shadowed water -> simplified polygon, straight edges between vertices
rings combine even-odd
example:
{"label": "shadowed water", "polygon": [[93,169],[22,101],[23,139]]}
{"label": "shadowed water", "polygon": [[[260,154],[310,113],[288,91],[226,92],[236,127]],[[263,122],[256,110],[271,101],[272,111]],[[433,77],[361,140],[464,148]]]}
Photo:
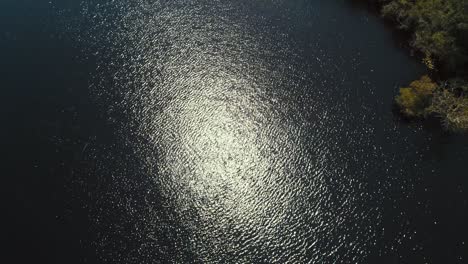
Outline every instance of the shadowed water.
{"label": "shadowed water", "polygon": [[[466,179],[459,181],[468,146],[465,139],[453,137],[447,139],[416,125],[400,124],[391,113],[392,99],[398,86],[418,77],[424,72],[422,66],[397,47],[392,36],[376,17],[340,1],[242,1],[158,1],[133,0],[129,1],[83,2],[77,8],[79,14],[69,18],[66,11],[59,17],[78,46],[82,47],[81,61],[93,61],[88,69],[91,99],[108,124],[106,132],[98,125],[86,130],[91,136],[76,146],[76,157],[66,184],[73,206],[86,209],[66,211],[70,217],[85,214],[90,223],[84,230],[91,234],[83,242],[100,263],[376,263],[400,263],[444,260],[450,257],[462,263],[466,256],[465,227],[460,234],[439,235],[448,229],[433,227],[441,221],[449,227],[453,216],[442,217],[453,210],[439,208],[437,200],[445,196],[429,190],[437,185],[441,177],[453,177],[445,192],[459,191],[460,205],[452,212],[461,212],[458,220],[467,220]],[[445,239],[449,253],[431,251]]]}

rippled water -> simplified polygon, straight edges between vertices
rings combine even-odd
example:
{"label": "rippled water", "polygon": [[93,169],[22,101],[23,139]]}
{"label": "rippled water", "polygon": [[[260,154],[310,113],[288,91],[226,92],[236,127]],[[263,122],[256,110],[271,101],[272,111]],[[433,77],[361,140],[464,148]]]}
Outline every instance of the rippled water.
{"label": "rippled water", "polygon": [[[78,140],[66,185],[73,210],[64,213],[71,218],[86,217],[90,226],[80,227],[88,234],[82,243],[100,263],[398,263],[445,263],[466,262],[466,227],[456,227],[468,219],[467,180],[462,169],[467,158],[468,142],[460,137],[441,135],[417,125],[402,124],[391,113],[392,99],[398,86],[418,77],[424,68],[396,45],[393,37],[378,18],[342,1],[267,0],[263,1],[133,0],[129,1],[83,2],[76,8],[81,13],[70,18],[63,10],[59,20],[69,28],[64,38],[74,35],[73,45],[83,47],[81,60],[96,66],[88,67],[91,98],[97,106],[95,111],[106,120],[106,125],[88,125],[85,130],[90,137]],[[441,198],[459,205],[440,205]],[[71,112],[82,116],[85,106]],[[440,187],[442,177],[447,178],[446,187]],[[62,147],[66,140],[55,143]],[[77,121],[82,126],[88,121]]]}
{"label": "rippled water", "polygon": [[[365,182],[360,179],[369,163],[362,159],[361,170],[350,171],[349,167],[359,155],[366,155],[368,142],[362,140],[374,130],[369,126],[353,129],[351,123],[360,118],[348,114],[350,95],[340,95],[349,80],[342,70],[346,57],[333,62],[327,51],[321,49],[320,42],[295,43],[291,25],[282,25],[287,16],[278,12],[288,6],[284,3],[267,3],[278,10],[268,11],[256,3],[239,3],[225,2],[203,3],[195,2],[113,4],[99,8],[98,15],[116,15],[122,28],[105,32],[106,40],[112,42],[109,56],[112,64],[119,57],[112,84],[122,98],[122,110],[127,112],[135,127],[122,127],[122,137],[138,155],[150,184],[139,191],[157,193],[165,202],[146,194],[130,194],[127,198],[139,204],[143,201],[133,196],[142,196],[145,203],[141,209],[124,216],[141,220],[141,230],[136,230],[140,247],[135,257],[139,261],[150,261],[161,252],[170,260],[196,260],[204,262],[266,262],[295,263],[313,261],[361,260],[376,238],[375,221],[381,217],[377,208],[363,206],[371,197]],[[153,209],[152,203],[159,203],[177,217],[177,228],[172,239],[161,241],[160,236],[165,232],[159,218],[168,212]],[[360,148],[351,154],[342,144],[356,145]],[[96,25],[106,27],[109,22],[104,18],[98,18]],[[306,47],[311,52],[307,61],[303,59]],[[127,135],[132,128],[135,135]],[[299,48],[299,44],[312,46]]]}

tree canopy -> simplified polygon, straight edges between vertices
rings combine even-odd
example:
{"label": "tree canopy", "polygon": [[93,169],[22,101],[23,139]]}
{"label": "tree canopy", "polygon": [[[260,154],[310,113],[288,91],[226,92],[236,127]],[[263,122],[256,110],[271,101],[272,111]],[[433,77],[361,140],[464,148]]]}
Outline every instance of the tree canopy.
{"label": "tree canopy", "polygon": [[392,19],[397,23],[400,28],[414,32],[411,44],[414,48],[424,53],[427,57],[437,61],[447,72],[454,72],[466,70],[468,59],[468,0],[376,0],[383,4],[382,12],[385,17]]}
{"label": "tree canopy", "polygon": [[396,23],[399,28],[412,33],[410,45],[423,54],[423,60],[432,76],[438,76],[439,85],[427,75],[413,82],[407,87],[400,88],[399,95],[395,98],[402,114],[411,118],[420,118],[432,115],[438,115],[446,127],[452,130],[461,131],[468,131],[468,4],[468,0],[366,0],[372,3],[379,3],[382,7],[382,14]]}

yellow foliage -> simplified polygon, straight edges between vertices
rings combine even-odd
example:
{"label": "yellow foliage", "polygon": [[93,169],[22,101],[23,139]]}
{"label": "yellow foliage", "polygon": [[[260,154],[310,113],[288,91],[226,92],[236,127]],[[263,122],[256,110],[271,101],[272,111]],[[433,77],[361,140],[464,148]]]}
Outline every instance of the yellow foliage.
{"label": "yellow foliage", "polygon": [[400,94],[396,98],[396,102],[400,108],[402,113],[409,117],[419,117],[424,116],[426,112],[426,108],[429,106],[434,92],[438,87],[436,83],[431,80],[429,76],[425,75],[418,80],[411,82],[410,87],[400,88]]}
{"label": "yellow foliage", "polygon": [[410,87],[412,89],[417,93],[421,95],[432,95],[436,88],[438,87],[436,83],[432,81],[430,77],[426,75],[424,75],[418,80],[411,82]]}
{"label": "yellow foliage", "polygon": [[396,97],[396,101],[397,103],[401,108],[401,110],[405,115],[410,116],[419,116],[418,109],[420,109],[419,105],[421,104],[420,100],[416,93],[410,88],[401,88],[400,91],[400,95]]}
{"label": "yellow foliage", "polygon": [[435,68],[434,61],[431,56],[430,53],[426,53],[425,58],[424,56],[423,62],[429,70],[434,70]]}

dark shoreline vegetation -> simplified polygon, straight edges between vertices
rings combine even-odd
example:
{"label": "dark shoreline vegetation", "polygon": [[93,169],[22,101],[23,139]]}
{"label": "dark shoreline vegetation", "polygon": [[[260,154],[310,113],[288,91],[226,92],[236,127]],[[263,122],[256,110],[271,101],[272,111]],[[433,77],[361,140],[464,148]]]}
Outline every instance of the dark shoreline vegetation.
{"label": "dark shoreline vegetation", "polygon": [[410,46],[419,56],[428,69],[428,74],[410,83],[408,87],[402,87],[395,99],[396,105],[403,116],[408,119],[417,120],[437,117],[445,128],[452,131],[468,132],[468,0],[363,0],[378,9],[382,16],[393,23],[399,29],[410,35]]}

